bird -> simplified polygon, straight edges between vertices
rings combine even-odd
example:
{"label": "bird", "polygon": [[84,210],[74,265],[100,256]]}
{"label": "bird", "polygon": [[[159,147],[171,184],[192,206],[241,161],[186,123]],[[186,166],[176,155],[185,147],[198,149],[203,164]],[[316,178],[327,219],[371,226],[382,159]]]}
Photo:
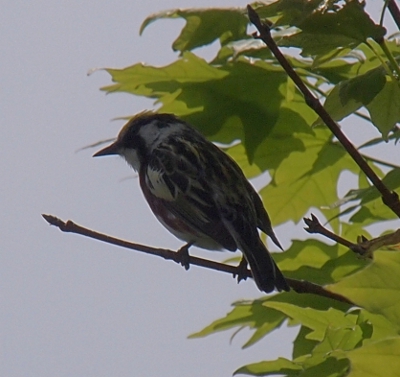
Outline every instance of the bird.
{"label": "bird", "polygon": [[[255,283],[261,291],[269,293],[274,290],[289,291],[290,287],[260,237],[259,230],[267,234],[276,245],[282,248],[272,228],[271,222],[260,197],[235,161],[188,123],[173,114],[155,112],[147,110],[134,116],[124,125],[114,142],[97,152],[92,156],[120,155],[138,173],[140,186],[150,208],[160,223],[179,239],[185,242],[187,247],[195,246],[205,249],[235,251],[239,249],[244,256],[240,265],[246,269],[248,263]],[[238,275],[238,281],[245,277]]]}

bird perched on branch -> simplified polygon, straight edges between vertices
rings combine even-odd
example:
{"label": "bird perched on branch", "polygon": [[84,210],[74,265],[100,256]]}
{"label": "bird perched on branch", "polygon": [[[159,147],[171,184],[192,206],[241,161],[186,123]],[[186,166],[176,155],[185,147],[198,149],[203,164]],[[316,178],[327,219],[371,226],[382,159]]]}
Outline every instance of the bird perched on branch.
{"label": "bird perched on branch", "polygon": [[98,152],[94,156],[121,155],[133,169],[139,173],[140,186],[151,209],[159,221],[176,237],[186,242],[188,246],[194,245],[202,248],[214,250],[226,249],[230,251],[241,250],[245,258],[242,267],[249,264],[254,279],[259,289],[268,293],[275,289],[289,291],[289,286],[260,238],[258,229],[262,230],[280,247],[279,243],[273,231],[269,217],[259,196],[245,177],[236,162],[187,123],[171,114],[161,114],[145,111],[132,118],[121,130],[115,142]]}

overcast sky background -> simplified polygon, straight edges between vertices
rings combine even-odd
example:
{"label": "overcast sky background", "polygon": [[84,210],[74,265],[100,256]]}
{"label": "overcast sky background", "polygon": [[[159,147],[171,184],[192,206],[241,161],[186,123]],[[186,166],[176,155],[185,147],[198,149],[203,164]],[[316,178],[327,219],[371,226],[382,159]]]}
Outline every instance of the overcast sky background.
{"label": "overcast sky background", "polygon": [[[133,174],[119,158],[92,159],[93,150],[76,153],[78,149],[99,140],[115,136],[124,122],[112,118],[129,115],[154,106],[151,101],[125,94],[106,95],[98,89],[111,83],[108,73],[99,71],[87,77],[88,69],[106,67],[122,68],[141,61],[156,65],[165,65],[178,57],[169,47],[185,23],[180,20],[163,20],[149,26],[140,38],[138,34],[140,23],[151,13],[176,7],[245,6],[243,1],[208,0],[130,1],[14,1],[2,1],[0,20],[0,101],[2,132],[0,143],[1,204],[0,219],[0,375],[5,377],[128,376],[229,376],[238,367],[251,362],[290,356],[293,329],[276,332],[249,350],[240,349],[251,332],[243,331],[230,342],[231,332],[225,332],[203,339],[188,340],[187,336],[227,313],[233,301],[262,296],[251,280],[237,284],[230,276],[193,267],[188,272],[172,262],[115,247],[76,235],[63,233],[45,223],[39,214],[49,213],[111,235],[149,245],[177,249],[182,245],[158,223],[144,201],[136,179],[122,180]],[[286,245],[285,233],[302,235],[302,225],[278,228],[277,233]],[[196,250],[197,255],[220,259],[228,257],[227,253],[213,254]]]}

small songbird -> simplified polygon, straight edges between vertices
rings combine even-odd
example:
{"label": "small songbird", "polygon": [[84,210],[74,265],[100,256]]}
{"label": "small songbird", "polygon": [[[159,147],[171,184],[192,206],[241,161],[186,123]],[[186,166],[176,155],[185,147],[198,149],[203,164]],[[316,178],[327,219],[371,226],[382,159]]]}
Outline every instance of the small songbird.
{"label": "small songbird", "polygon": [[151,209],[157,218],[171,233],[188,244],[211,250],[225,249],[230,251],[241,250],[250,267],[254,279],[259,289],[268,293],[275,289],[289,291],[289,286],[260,238],[258,229],[264,232],[280,247],[279,243],[273,231],[269,217],[259,196],[245,177],[238,164],[220,149],[187,123],[171,114],[161,114],[145,111],[130,119],[120,132],[115,142],[98,152],[94,156],[121,155],[133,169],[139,173],[140,186]]}

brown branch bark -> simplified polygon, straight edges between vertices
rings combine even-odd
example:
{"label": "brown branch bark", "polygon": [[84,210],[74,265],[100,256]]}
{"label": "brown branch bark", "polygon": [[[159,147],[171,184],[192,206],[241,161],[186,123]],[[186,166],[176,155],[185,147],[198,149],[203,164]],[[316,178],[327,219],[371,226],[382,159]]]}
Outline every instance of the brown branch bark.
{"label": "brown branch bark", "polygon": [[315,215],[311,214],[311,218],[303,218],[304,221],[307,226],[305,229],[308,233],[313,234],[320,234],[342,245],[347,247],[354,252],[362,256],[366,256],[366,250],[362,248],[359,244],[353,243],[341,237],[330,231],[321,224],[318,219]]}
{"label": "brown branch bark", "polygon": [[[58,227],[62,232],[66,232],[78,234],[101,241],[133,250],[161,257],[167,260],[171,260],[180,264],[187,262],[187,255],[182,262],[182,253],[176,251],[160,248],[155,248],[135,243],[130,242],[97,232],[81,226],[69,220],[65,222],[58,218],[52,215],[42,214],[43,218],[51,225]],[[310,293],[352,305],[356,305],[345,297],[326,290],[321,286],[310,282],[286,278],[289,285],[296,293]],[[189,264],[231,274],[235,277],[238,273],[238,267],[204,259],[192,256],[189,256]],[[243,271],[241,268],[240,273],[242,278],[252,277],[251,270]]]}
{"label": "brown branch bark", "polygon": [[400,31],[400,11],[395,1],[396,0],[389,0],[388,3],[388,8],[392,16],[392,17]]}
{"label": "brown branch bark", "polygon": [[370,167],[366,161],[350,141],[344,134],[336,123],[327,112],[320,102],[307,87],[291,66],[274,41],[271,34],[271,30],[267,23],[263,23],[255,10],[249,4],[247,7],[249,19],[258,30],[258,34],[256,38],[261,39],[269,48],[288,75],[296,85],[303,95],[305,100],[309,107],[313,109],[319,116],[343,146],[349,154],[378,190],[381,193],[383,202],[400,218],[400,204],[399,197],[396,192],[389,190],[386,186]]}
{"label": "brown branch bark", "polygon": [[353,243],[337,235],[330,231],[321,224],[318,219],[315,215],[311,214],[311,218],[305,218],[303,219],[307,226],[305,229],[308,233],[313,234],[313,233],[320,234],[338,243],[347,247],[354,252],[365,258],[373,259],[373,252],[383,247],[388,247],[400,244],[400,229],[396,230],[395,232],[368,240],[364,238],[360,238],[360,239],[357,243]]}

